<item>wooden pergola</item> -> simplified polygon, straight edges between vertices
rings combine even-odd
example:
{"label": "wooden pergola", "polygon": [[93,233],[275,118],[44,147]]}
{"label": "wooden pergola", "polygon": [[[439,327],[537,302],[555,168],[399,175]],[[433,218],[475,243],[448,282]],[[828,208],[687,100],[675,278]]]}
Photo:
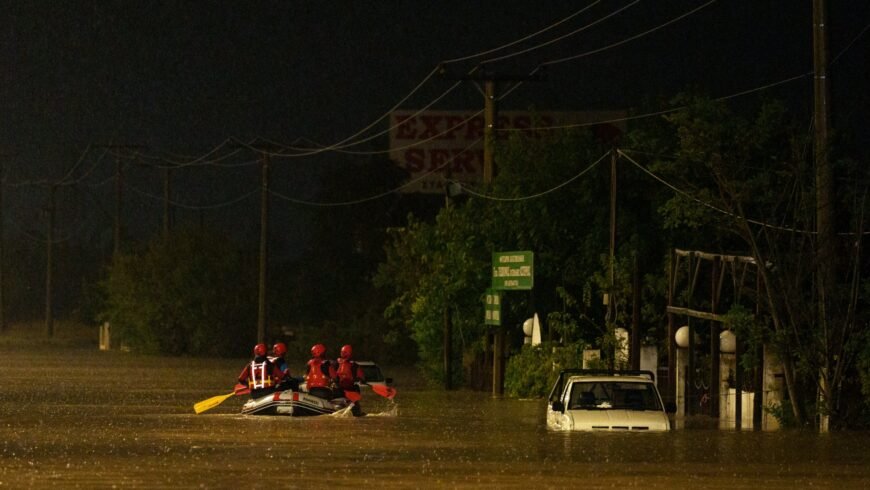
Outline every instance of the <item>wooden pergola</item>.
{"label": "wooden pergola", "polygon": [[[694,413],[695,394],[691,389],[695,382],[695,367],[696,362],[693,319],[709,322],[711,364],[709,386],[710,415],[718,418],[720,414],[719,399],[720,359],[719,336],[725,317],[719,312],[726,275],[731,278],[732,301],[737,302],[745,293],[748,273],[758,265],[754,257],[672,249],[668,269],[668,304],[667,308],[668,336],[668,380],[667,393],[671,400],[676,400],[676,335],[675,319],[677,315],[687,317],[688,334],[688,369],[685,395],[687,414]],[[710,311],[696,310],[693,304],[701,271],[705,263],[709,263],[709,275]],[[737,362],[735,372],[737,395],[735,402],[737,428],[740,428],[743,373],[741,365]],[[687,291],[687,303],[682,306],[675,305],[678,281],[683,277],[680,266],[684,261],[686,265],[685,276]],[[761,396],[755,396],[754,427],[760,427],[761,405]],[[755,273],[756,310],[758,314],[758,294],[760,290],[760,275]],[[741,354],[741,343],[738,339],[736,356]]]}

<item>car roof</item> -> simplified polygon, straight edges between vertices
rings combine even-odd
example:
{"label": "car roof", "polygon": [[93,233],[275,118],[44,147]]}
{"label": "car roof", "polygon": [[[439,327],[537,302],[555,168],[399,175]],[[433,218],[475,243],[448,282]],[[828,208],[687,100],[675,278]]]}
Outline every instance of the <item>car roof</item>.
{"label": "car roof", "polygon": [[580,382],[628,382],[649,383],[653,382],[649,378],[641,376],[602,376],[598,375],[594,376],[585,376],[580,375],[576,376],[572,376],[567,379],[567,383]]}
{"label": "car roof", "polygon": [[655,375],[652,371],[644,370],[614,370],[592,369],[566,369],[561,371],[548,397],[549,401],[555,401],[561,394],[568,383],[573,382],[574,378],[581,378],[584,380],[599,380],[616,381],[645,382],[645,379],[654,384],[655,379]]}

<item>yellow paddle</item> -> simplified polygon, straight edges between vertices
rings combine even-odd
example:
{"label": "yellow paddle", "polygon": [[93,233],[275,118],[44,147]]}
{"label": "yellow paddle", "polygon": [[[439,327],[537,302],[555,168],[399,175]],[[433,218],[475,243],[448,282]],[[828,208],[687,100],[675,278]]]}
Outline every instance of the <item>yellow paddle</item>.
{"label": "yellow paddle", "polygon": [[237,384],[234,391],[228,394],[212,397],[194,404],[194,410],[196,414],[198,414],[211,409],[219,405],[227,399],[235,395],[242,395],[251,392],[248,388],[241,384]]}

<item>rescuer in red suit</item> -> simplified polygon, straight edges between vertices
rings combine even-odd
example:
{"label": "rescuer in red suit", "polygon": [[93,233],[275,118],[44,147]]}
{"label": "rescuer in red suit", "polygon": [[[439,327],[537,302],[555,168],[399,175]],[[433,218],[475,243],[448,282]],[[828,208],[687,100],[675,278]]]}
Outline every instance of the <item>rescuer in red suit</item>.
{"label": "rescuer in red suit", "polygon": [[[335,361],[338,367],[336,371],[338,379],[338,388],[336,391],[336,396],[344,397],[346,391],[353,391],[359,393],[360,390],[358,382],[364,382],[364,374],[362,369],[352,358],[352,345],[345,345],[341,348],[340,357]],[[356,416],[362,415],[361,406],[357,400],[351,412]]]}
{"label": "rescuer in red suit", "polygon": [[282,380],[283,374],[276,364],[269,360],[267,356],[267,348],[265,344],[260,343],[255,345],[253,351],[254,359],[244,367],[238,378],[239,383],[247,385],[250,389],[251,398],[258,398],[273,393],[276,387]]}
{"label": "rescuer in red suit", "polygon": [[337,369],[338,383],[340,390],[349,390],[359,392],[359,386],[355,383],[360,382],[364,382],[364,374],[362,369],[352,358],[352,345],[345,345],[341,348],[340,355],[336,362],[338,367]]}
{"label": "rescuer in red suit", "polygon": [[312,358],[307,362],[307,371],[305,376],[308,392],[313,395],[325,399],[329,399],[333,398],[333,391],[331,387],[334,383],[337,376],[335,369],[330,361],[325,359],[326,347],[322,344],[317,344],[311,347]]}

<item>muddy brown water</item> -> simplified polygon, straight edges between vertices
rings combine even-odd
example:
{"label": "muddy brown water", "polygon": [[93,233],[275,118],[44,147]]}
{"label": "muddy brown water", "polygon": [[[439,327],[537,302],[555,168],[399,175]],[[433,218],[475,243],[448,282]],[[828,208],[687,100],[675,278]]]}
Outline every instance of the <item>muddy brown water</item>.
{"label": "muddy brown water", "polygon": [[707,429],[675,430],[665,434],[556,433],[546,430],[543,400],[494,399],[485,393],[460,391],[445,393],[419,385],[403,369],[386,373],[395,377],[398,393],[395,404],[368,392],[362,402],[370,416],[359,418],[315,417],[310,418],[248,417],[237,414],[244,400],[236,396],[204,414],[194,415],[192,404],[230,391],[244,361],[146,357],[91,349],[54,347],[38,353],[24,353],[20,347],[0,345],[1,392],[0,397],[0,488],[309,488],[346,487],[429,488],[437,487],[496,488],[592,488],[613,487],[674,488],[870,488],[870,433],[837,433],[824,436],[802,431],[763,433]]}

